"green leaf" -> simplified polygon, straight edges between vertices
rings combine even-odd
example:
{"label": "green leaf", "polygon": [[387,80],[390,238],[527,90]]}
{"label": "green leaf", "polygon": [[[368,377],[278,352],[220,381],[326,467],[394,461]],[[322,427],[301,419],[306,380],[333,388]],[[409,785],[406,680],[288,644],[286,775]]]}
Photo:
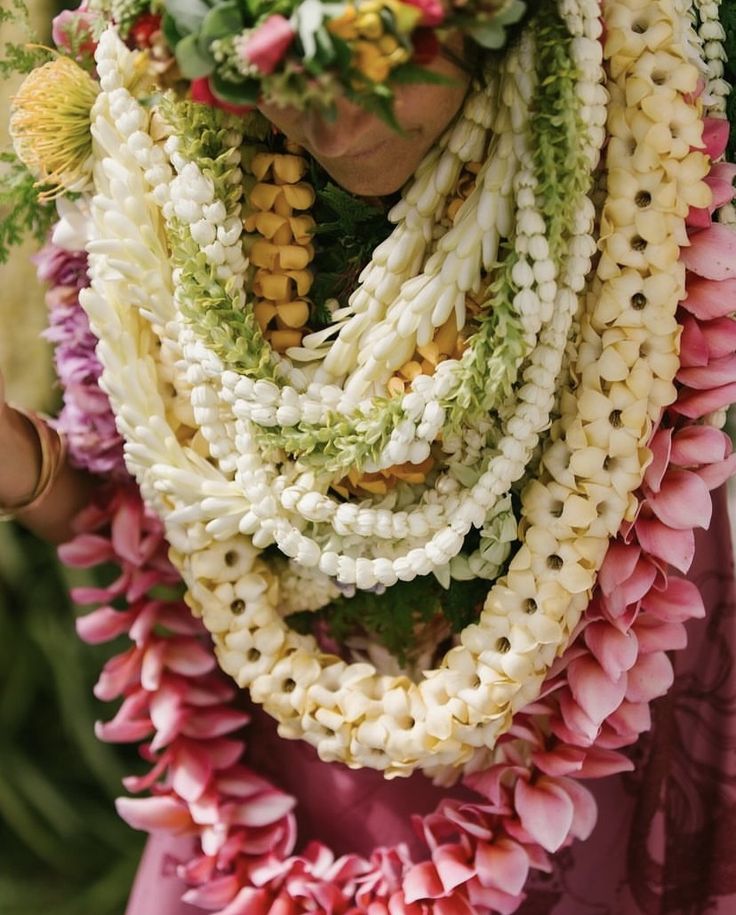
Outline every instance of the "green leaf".
{"label": "green leaf", "polygon": [[213,71],[216,63],[214,58],[208,51],[203,51],[197,34],[191,33],[177,43],[175,50],[176,58],[183,76],[188,79],[192,80],[210,75]]}
{"label": "green leaf", "polygon": [[461,85],[460,81],[451,77],[435,72],[411,63],[406,63],[391,72],[391,82],[401,85],[406,84],[426,84],[446,86],[457,86]]}
{"label": "green leaf", "polygon": [[401,126],[396,117],[393,104],[394,100],[393,92],[388,86],[376,83],[371,88],[371,94],[347,92],[349,100],[359,105],[365,110],[379,118],[401,136],[405,135],[405,131]]}
{"label": "green leaf", "polygon": [[504,27],[494,21],[471,26],[468,30],[469,36],[479,45],[489,50],[497,50],[503,47],[505,43],[506,37]]}
{"label": "green leaf", "polygon": [[167,44],[171,48],[175,48],[178,43],[184,38],[185,33],[180,31],[175,20],[169,13],[165,13],[162,20],[162,31]]}
{"label": "green leaf", "polygon": [[259,100],[261,93],[261,80],[244,78],[242,82],[236,83],[225,80],[219,73],[215,73],[211,81],[211,87],[215,95],[223,101],[238,105],[255,105]]}
{"label": "green leaf", "polygon": [[175,20],[177,27],[185,32],[198,32],[210,11],[210,5],[202,0],[166,0],[166,11]]}
{"label": "green leaf", "polygon": [[38,198],[39,189],[34,178],[13,153],[2,153],[0,157],[0,162],[4,166],[0,174],[0,263],[6,263],[12,247],[22,242],[25,237],[29,235],[40,242],[44,241],[56,216],[56,211],[53,205],[41,203]]}
{"label": "green leaf", "polygon": [[[15,73],[26,74],[51,59],[52,53],[47,48],[39,46],[37,37],[28,26],[26,13],[11,13],[4,21],[20,22],[28,40],[18,44],[9,42],[4,43],[4,56],[0,61],[0,78],[6,78]],[[23,4],[12,4],[16,9]]]}
{"label": "green leaf", "polygon": [[244,27],[244,22],[238,3],[234,0],[221,4],[210,10],[202,23],[199,33],[202,40],[208,42],[240,33]]}

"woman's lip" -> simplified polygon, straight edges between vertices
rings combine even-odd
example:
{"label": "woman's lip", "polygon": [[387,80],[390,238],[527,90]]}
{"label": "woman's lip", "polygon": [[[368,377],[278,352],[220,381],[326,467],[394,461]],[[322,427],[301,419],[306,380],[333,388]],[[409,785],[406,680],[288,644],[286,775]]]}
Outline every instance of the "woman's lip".
{"label": "woman's lip", "polygon": [[362,158],[367,157],[379,151],[385,147],[389,141],[387,138],[368,147],[354,151],[349,151],[343,154],[342,158]]}

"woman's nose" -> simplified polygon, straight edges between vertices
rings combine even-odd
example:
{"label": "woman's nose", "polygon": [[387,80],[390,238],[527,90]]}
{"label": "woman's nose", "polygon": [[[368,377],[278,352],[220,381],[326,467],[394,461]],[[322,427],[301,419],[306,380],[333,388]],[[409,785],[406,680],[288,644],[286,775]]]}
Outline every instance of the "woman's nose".
{"label": "woman's nose", "polygon": [[305,115],[304,135],[311,150],[316,155],[326,158],[337,158],[348,153],[359,151],[365,144],[365,139],[371,127],[371,115],[363,109],[340,96],[336,101],[336,117],[331,120],[315,108],[308,109]]}

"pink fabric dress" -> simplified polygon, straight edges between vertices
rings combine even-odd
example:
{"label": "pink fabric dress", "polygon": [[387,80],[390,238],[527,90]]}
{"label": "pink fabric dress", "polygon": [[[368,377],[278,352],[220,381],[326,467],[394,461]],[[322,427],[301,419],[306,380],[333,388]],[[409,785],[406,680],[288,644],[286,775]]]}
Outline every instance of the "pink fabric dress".
{"label": "pink fabric dress", "polygon": [[[597,827],[589,840],[557,853],[552,874],[534,873],[518,915],[736,915],[736,595],[725,489],[714,496],[714,516],[710,530],[700,536],[690,577],[701,587],[707,611],[706,619],[690,622],[688,647],[675,655],[676,682],[668,695],[653,705],[654,729],[630,750],[636,771],[590,783],[600,806]],[[430,812],[446,792],[434,787],[421,775],[388,783],[377,773],[321,763],[306,744],[279,740],[269,719],[257,714],[249,730],[249,762],[299,799],[298,814],[301,843],[315,837],[330,844],[335,852],[368,853],[373,847],[403,842],[416,847],[409,814]],[[173,873],[178,855],[186,854],[187,846],[155,835],[148,843],[126,915],[190,915],[202,911],[179,901],[185,888]]]}

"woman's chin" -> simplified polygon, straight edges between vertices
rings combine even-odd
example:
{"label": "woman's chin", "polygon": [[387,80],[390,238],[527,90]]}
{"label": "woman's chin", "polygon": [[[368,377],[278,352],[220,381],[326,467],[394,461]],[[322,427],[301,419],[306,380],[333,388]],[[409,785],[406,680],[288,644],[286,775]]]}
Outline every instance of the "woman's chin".
{"label": "woman's chin", "polygon": [[390,195],[400,190],[409,178],[413,172],[413,168],[367,168],[366,163],[356,159],[355,163],[350,163],[345,160],[332,164],[324,162],[320,163],[333,180],[344,189],[353,194],[366,197],[380,197]]}
{"label": "woman's chin", "polygon": [[403,149],[395,155],[386,153],[391,151],[382,147],[378,149],[352,155],[344,155],[334,159],[314,154],[317,160],[331,178],[345,190],[362,197],[384,197],[401,189],[413,174],[417,164],[416,157],[407,156]]}

